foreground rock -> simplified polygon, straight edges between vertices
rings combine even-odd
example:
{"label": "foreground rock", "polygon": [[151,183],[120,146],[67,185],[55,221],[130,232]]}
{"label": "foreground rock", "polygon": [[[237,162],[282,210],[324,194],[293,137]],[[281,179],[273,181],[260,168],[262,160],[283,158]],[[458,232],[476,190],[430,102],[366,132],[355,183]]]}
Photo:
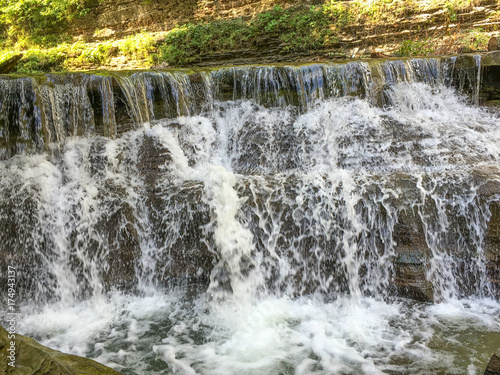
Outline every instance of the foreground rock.
{"label": "foreground rock", "polygon": [[484,373],[484,375],[500,375],[500,348],[499,348],[496,353],[492,356]]}
{"label": "foreground rock", "polygon": [[0,327],[0,375],[9,374],[29,375],[33,374],[54,375],[119,375],[120,373],[114,370],[92,360],[56,351],[39,344],[30,338],[16,334],[15,337],[15,367],[8,365],[12,362],[10,357],[11,344],[12,340],[9,338],[9,334],[4,328]]}

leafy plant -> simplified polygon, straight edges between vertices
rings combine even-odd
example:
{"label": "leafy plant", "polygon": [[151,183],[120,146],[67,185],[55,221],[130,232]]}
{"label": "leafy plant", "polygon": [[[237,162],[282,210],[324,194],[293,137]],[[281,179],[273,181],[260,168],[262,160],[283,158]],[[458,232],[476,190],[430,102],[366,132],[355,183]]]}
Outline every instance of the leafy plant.
{"label": "leafy plant", "polygon": [[397,53],[400,56],[406,57],[413,56],[425,56],[433,53],[434,49],[431,43],[428,39],[425,39],[421,41],[415,40],[404,40],[401,44],[401,46]]}
{"label": "leafy plant", "polygon": [[149,33],[145,32],[141,32],[141,33],[128,37],[119,43],[118,48],[121,53],[126,56],[137,58],[147,58],[151,52],[155,51],[155,38]]}
{"label": "leafy plant", "polygon": [[220,51],[233,49],[243,47],[247,42],[250,35],[250,30],[244,21],[240,19],[231,19],[233,20],[216,21],[194,25],[195,24],[188,24],[170,31],[162,42],[159,48],[159,60],[173,64],[187,64],[199,61],[201,55],[206,54],[213,54]]}
{"label": "leafy plant", "polygon": [[26,53],[16,67],[16,72],[21,73],[44,73],[64,70],[64,61],[68,58],[66,54],[58,49],[54,48],[53,49],[45,50],[33,49],[26,52]]}
{"label": "leafy plant", "polygon": [[450,2],[447,2],[445,5],[445,9],[447,17],[449,22],[456,22],[458,18],[457,14],[457,10],[455,8],[454,4]]}
{"label": "leafy plant", "polygon": [[350,19],[348,13],[341,4],[331,3],[327,6],[313,6],[306,8],[289,8],[285,10],[279,6],[275,6],[272,10],[260,14],[249,22],[242,19],[218,20],[195,25],[188,24],[170,31],[159,47],[159,61],[179,65],[198,62],[202,55],[213,54],[224,51],[238,49],[254,49],[271,37],[276,38],[281,42],[281,50],[286,51],[299,51],[326,47],[337,42],[335,31]]}
{"label": "leafy plant", "polygon": [[19,38],[26,37],[33,40],[36,44],[54,44],[60,42],[59,36],[71,20],[88,12],[88,6],[93,0],[0,0],[0,29],[7,38],[15,40]]}
{"label": "leafy plant", "polygon": [[488,45],[489,38],[489,34],[485,33],[481,27],[475,30],[471,30],[466,33],[465,37],[460,38],[461,44],[468,49],[473,51],[486,50]]}
{"label": "leafy plant", "polygon": [[109,58],[109,53],[112,47],[113,47],[112,42],[103,42],[96,45],[85,48],[81,53],[78,59],[82,62],[86,62],[95,65],[103,65]]}

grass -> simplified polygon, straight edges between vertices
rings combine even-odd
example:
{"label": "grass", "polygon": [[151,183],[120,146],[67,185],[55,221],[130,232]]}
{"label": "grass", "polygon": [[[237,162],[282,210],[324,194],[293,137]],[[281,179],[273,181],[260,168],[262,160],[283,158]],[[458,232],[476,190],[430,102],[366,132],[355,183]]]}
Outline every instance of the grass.
{"label": "grass", "polygon": [[396,54],[403,57],[418,56],[426,56],[434,53],[435,51],[433,45],[433,41],[427,38],[422,40],[412,40],[410,39],[402,41],[401,45],[399,49]]}
{"label": "grass", "polygon": [[97,43],[62,43],[54,47],[44,47],[39,45],[20,43],[12,47],[0,49],[0,63],[21,52],[25,54],[18,64],[15,73],[40,73],[57,72],[88,69],[95,69],[104,67],[115,57],[122,57],[129,61],[136,61],[137,67],[146,69],[152,67],[157,38],[152,33],[141,32],[121,40],[110,40]]}

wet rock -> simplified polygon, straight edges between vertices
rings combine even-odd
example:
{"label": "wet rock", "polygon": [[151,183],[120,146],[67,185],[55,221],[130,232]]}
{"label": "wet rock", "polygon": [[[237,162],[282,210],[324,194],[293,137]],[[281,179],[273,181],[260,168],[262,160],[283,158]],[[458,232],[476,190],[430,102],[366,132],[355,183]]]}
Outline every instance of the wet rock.
{"label": "wet rock", "polygon": [[486,269],[497,298],[500,298],[500,202],[496,201],[490,203],[491,218],[488,224],[485,245]]}
{"label": "wet rock", "polygon": [[423,251],[415,250],[409,250],[400,252],[394,263],[395,269],[395,275],[394,279],[396,290],[396,294],[403,297],[412,299],[423,302],[433,302],[434,298],[432,285],[426,278],[425,269],[426,265],[426,261],[423,255]]}
{"label": "wet rock", "polygon": [[429,251],[425,239],[422,224],[417,215],[411,210],[406,212],[402,212],[394,229],[394,239],[397,243],[395,248],[398,255],[394,261],[394,287],[396,295],[424,302],[433,302],[434,298],[432,284],[426,279],[427,260]]}
{"label": "wet rock", "polygon": [[[0,327],[0,374],[16,374],[29,375],[33,374],[56,375],[119,375],[120,373],[93,360],[59,352],[46,347],[38,343],[32,339],[21,335],[15,334],[15,340],[11,336],[4,328]],[[10,354],[15,354],[15,359],[13,362]],[[11,362],[15,366],[9,366]],[[16,349],[11,351],[12,347]]]}
{"label": "wet rock", "polygon": [[496,66],[500,65],[500,51],[493,51],[484,55],[482,59],[481,64],[483,66]]}
{"label": "wet rock", "polygon": [[488,102],[500,100],[500,51],[494,51],[485,55],[482,60],[482,77],[480,91],[479,95],[482,102]]}
{"label": "wet rock", "polygon": [[484,373],[484,375],[500,375],[500,348],[499,348],[496,353],[492,356]]}
{"label": "wet rock", "polygon": [[461,93],[473,100],[477,93],[478,81],[478,64],[474,55],[459,55],[456,60],[454,69],[452,75],[452,85]]}

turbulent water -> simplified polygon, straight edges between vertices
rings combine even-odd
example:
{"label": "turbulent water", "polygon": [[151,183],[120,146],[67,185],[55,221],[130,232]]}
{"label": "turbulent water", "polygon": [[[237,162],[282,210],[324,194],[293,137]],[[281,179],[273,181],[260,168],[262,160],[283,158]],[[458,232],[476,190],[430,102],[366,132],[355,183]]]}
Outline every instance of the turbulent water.
{"label": "turbulent water", "polygon": [[[1,81],[3,160],[0,164],[0,252],[3,264],[20,270],[18,330],[55,349],[93,358],[126,374],[481,374],[492,353],[500,346],[500,310],[498,285],[491,280],[491,255],[487,235],[493,205],[500,201],[500,190],[488,188],[500,182],[500,116],[475,105],[478,86],[476,71],[456,73],[453,59],[393,61],[370,66],[362,63],[330,66],[228,68],[200,74],[196,82],[183,73],[143,73],[122,77],[80,76],[68,83],[54,76],[41,83],[32,78]],[[421,271],[418,283],[433,303],[417,302],[400,296],[401,263]]]}

